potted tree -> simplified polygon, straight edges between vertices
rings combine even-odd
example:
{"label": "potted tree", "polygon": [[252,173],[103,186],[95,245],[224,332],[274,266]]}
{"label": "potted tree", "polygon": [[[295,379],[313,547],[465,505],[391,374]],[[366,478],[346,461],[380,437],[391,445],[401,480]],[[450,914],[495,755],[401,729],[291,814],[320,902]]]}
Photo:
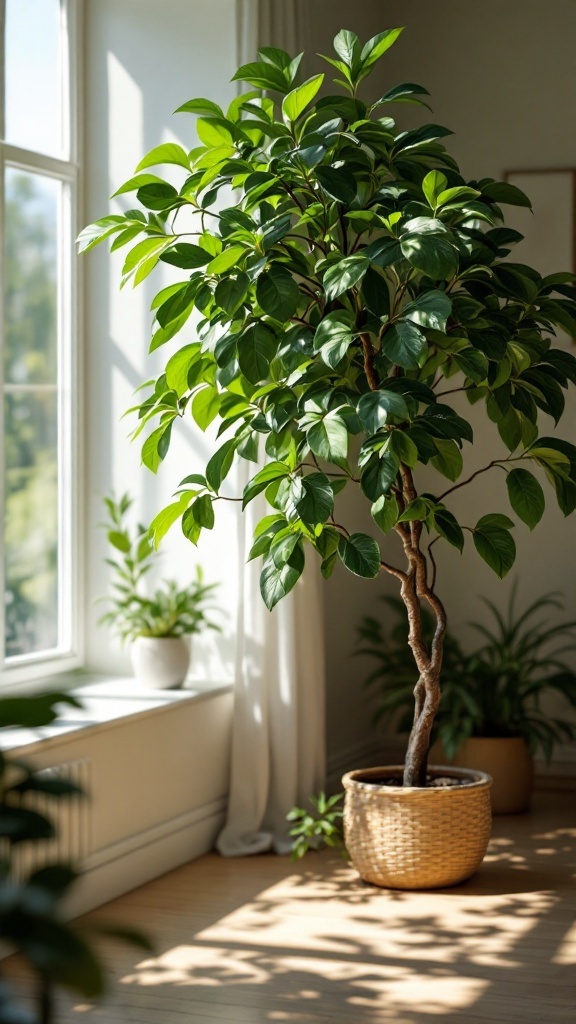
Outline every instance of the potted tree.
{"label": "potted tree", "polygon": [[[506,259],[520,234],[503,226],[502,204],[531,205],[519,188],[488,178],[466,182],[441,142],[451,132],[435,123],[400,132],[388,112],[395,102],[423,103],[424,87],[406,82],[364,102],[364,81],[401,32],[399,27],[379,33],[362,46],[354,32],[340,31],[334,40],[337,91],[325,90],[323,73],[298,84],[299,58],[267,46],[233,78],[252,87],[223,110],[209,99],[191,99],[178,110],[195,115],[199,144],[189,152],[172,142],[152,149],[117,194],[135,192],[140,208],[104,218],[81,232],[81,250],[110,238],[115,248],[129,244],[121,281],[140,284],[160,261],[183,271],[154,301],[156,324],[150,348],[157,349],[182,331],[194,309],[201,318],[138,407],[139,430],[156,423],[142,447],[142,460],[153,472],[168,454],[173,424],[190,413],[201,430],[216,418],[225,437],[201,474],[185,477],[175,499],[150,524],[156,544],[176,520],[193,543],[212,526],[222,484],[236,456],[253,462],[265,458],[244,489],[243,506],[264,491],[272,510],[257,527],[252,556],[264,556],[260,590],[269,610],[294,587],[304,569],[306,549],[316,553],[327,578],[338,560],[352,573],[370,579],[387,572],[397,579],[409,622],[408,641],[417,669],[413,724],[404,767],[347,775],[346,843],[362,875],[383,885],[445,885],[471,874],[483,856],[489,833],[489,779],[468,775],[468,785],[440,786],[426,765],[430,736],[439,701],[446,614],[437,590],[434,545],[444,541],[462,551],[466,538],[500,578],[514,564],[513,520],[489,507],[475,523],[459,523],[450,508],[451,495],[484,471],[505,470],[512,511],[532,528],[543,514],[545,494],[530,468],[543,468],[565,515],[576,507],[576,446],[538,432],[541,411],[558,421],[564,405],[562,389],[576,380],[576,359],[550,345],[554,325],[576,333],[576,289],[570,272],[542,278],[533,268]],[[502,438],[488,465],[465,477],[462,456],[474,439],[471,425],[454,404],[461,397],[482,405]],[[371,509],[374,532],[350,533],[337,510],[337,495],[345,487],[355,487]],[[178,187],[149,169],[167,163],[182,171]],[[418,482],[422,465],[438,471],[438,484],[423,493]],[[422,606],[429,608],[436,624],[430,645],[423,638]],[[400,539],[402,559],[397,561],[388,534]],[[414,826],[407,818],[423,808],[424,818]],[[397,858],[391,851],[395,835],[401,844]]]}
{"label": "potted tree", "polygon": [[104,498],[108,514],[107,537],[113,556],[106,560],[113,570],[112,594],[104,599],[111,607],[98,621],[109,626],[123,641],[131,641],[130,654],[135,677],[146,686],[163,689],[180,687],[186,679],[191,657],[190,638],[206,629],[219,630],[219,626],[208,616],[213,607],[209,603],[218,584],[204,584],[202,566],[196,566],[196,578],[187,586],[180,588],[174,580],[162,580],[150,596],[142,591],[142,580],[152,567],[155,552],[146,526],[139,524],[134,532],[129,529],[125,519],[133,501],[125,494],[117,502],[112,498]]}

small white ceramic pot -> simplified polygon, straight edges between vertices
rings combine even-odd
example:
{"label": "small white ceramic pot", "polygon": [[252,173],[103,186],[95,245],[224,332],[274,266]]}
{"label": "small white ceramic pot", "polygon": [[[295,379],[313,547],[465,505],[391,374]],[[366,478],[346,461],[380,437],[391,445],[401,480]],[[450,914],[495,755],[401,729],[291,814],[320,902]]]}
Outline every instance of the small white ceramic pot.
{"label": "small white ceramic pot", "polygon": [[136,638],[131,648],[131,659],[135,677],[140,682],[149,687],[164,689],[180,687],[186,678],[190,660],[190,646],[188,638],[182,637],[146,637],[142,636]]}

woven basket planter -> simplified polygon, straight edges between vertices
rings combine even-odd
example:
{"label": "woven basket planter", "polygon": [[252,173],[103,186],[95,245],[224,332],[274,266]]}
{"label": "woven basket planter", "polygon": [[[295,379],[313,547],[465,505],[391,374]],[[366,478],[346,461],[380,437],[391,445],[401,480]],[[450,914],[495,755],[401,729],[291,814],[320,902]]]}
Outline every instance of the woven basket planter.
{"label": "woven basket planter", "polygon": [[403,769],[399,766],[352,771],[342,779],[346,795],[344,813],[345,842],[353,865],[364,880],[378,886],[399,889],[426,889],[452,886],[468,878],[477,870],[486,852],[491,828],[490,777],[482,772],[450,767],[429,767],[431,777],[451,777],[469,780],[470,784],[443,788],[410,788],[374,784],[375,780],[401,776]]}

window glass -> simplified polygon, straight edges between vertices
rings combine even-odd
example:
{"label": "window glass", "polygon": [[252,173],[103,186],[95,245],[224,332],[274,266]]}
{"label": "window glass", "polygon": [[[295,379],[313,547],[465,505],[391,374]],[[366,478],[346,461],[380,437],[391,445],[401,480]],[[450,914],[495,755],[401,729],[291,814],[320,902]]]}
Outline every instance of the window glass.
{"label": "window glass", "polygon": [[6,0],[6,21],[5,138],[8,143],[56,157],[66,156],[63,151],[62,86],[62,64],[60,18],[60,0]]}
{"label": "window glass", "polygon": [[37,173],[7,168],[5,179],[5,363],[4,404],[5,451],[4,462],[4,524],[6,656],[12,657],[55,648],[59,640],[58,590],[58,374],[57,370],[59,229],[62,183]]}

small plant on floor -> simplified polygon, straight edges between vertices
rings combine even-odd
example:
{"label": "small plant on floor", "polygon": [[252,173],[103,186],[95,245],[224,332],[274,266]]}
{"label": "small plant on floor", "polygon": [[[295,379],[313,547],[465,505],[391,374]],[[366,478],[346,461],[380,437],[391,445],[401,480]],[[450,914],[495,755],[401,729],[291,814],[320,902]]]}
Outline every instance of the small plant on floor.
{"label": "small plant on floor", "polygon": [[[152,302],[156,320],[151,346],[155,351],[184,331],[183,343],[167,357],[165,367],[137,408],[139,432],[156,421],[142,448],[142,462],[155,473],[167,453],[180,417],[204,430],[216,419],[223,439],[201,474],[184,472],[179,492],[151,524],[156,545],[175,521],[195,545],[203,529],[211,529],[235,456],[256,464],[242,496],[244,507],[263,491],[271,509],[258,525],[252,554],[265,556],[260,589],[269,610],[293,588],[304,570],[306,551],[315,553],[327,578],[339,560],[349,572],[369,580],[384,572],[396,578],[408,617],[408,643],[416,664],[415,710],[404,770],[405,786],[425,786],[429,740],[440,701],[446,613],[437,588],[435,545],[448,543],[461,552],[466,540],[500,578],[515,563],[514,521],[489,505],[478,518],[459,522],[451,505],[454,493],[486,473],[504,473],[512,512],[532,530],[544,514],[544,490],[532,470],[544,473],[565,516],[576,509],[576,446],[538,429],[542,412],[557,424],[564,410],[563,389],[576,382],[576,357],[550,344],[556,326],[576,337],[576,276],[570,272],[545,275],[507,257],[522,235],[504,224],[503,205],[530,207],[530,200],[514,185],[487,177],[467,181],[442,143],[452,132],[434,123],[400,131],[388,111],[397,102],[421,103],[427,89],[409,82],[360,99],[368,77],[402,31],[394,27],[362,43],[352,31],[342,30],[334,40],[337,91],[323,90],[324,74],[299,82],[300,57],[266,46],[233,77],[252,88],[234,99],[226,111],[210,99],[192,98],[178,110],[197,116],[197,141],[190,150],[171,142],[150,151],[116,194],[135,193],[140,208],[108,216],[85,229],[79,239],[82,251],[110,238],[114,248],[129,244],[121,284],[142,282],[160,262],[181,272]],[[487,464],[465,476],[464,458],[474,430],[454,398],[476,403],[495,428]],[[344,486],[355,489],[373,518],[370,532],[349,530],[337,502]],[[149,169],[171,164],[182,177],[177,186]],[[434,634],[428,643],[424,634],[423,605],[434,618]],[[186,326],[193,310],[201,317],[192,330]]]}
{"label": "small plant on floor", "polygon": [[[61,903],[78,878],[78,871],[70,863],[46,861],[42,866],[23,876],[17,864],[17,852],[35,847],[37,864],[43,861],[41,845],[56,835],[54,824],[46,810],[47,802],[84,798],[82,792],[74,783],[55,774],[37,771],[21,761],[11,760],[0,752],[0,838],[2,842],[0,865],[0,940],[5,950],[19,953],[31,971],[36,984],[35,1009],[31,1012],[19,1005],[11,988],[0,977],[0,1024],[56,1024],[54,990],[61,986],[87,998],[95,998],[102,994],[105,984],[104,971],[90,945],[77,928],[66,923],[62,918]],[[64,704],[82,707],[71,694],[56,692],[38,695],[0,699],[0,728],[36,728],[50,724],[58,717],[57,706]],[[101,929],[150,952],[150,944],[141,934],[119,928]],[[41,801],[42,811],[34,805]]]}
{"label": "small plant on floor", "polygon": [[340,806],[343,799],[343,793],[336,794],[328,798],[322,791],[317,797],[311,797],[309,801],[312,809],[308,810],[296,807],[291,810],[287,816],[287,820],[297,823],[290,829],[289,834],[294,840],[292,855],[292,860],[298,860],[311,850],[318,850],[325,846],[340,849],[346,857],[343,834],[343,812]]}
{"label": "small plant on floor", "polygon": [[[541,749],[548,761],[551,757],[555,743],[576,738],[576,726],[565,718],[553,717],[542,708],[542,699],[548,694],[558,694],[569,708],[576,708],[576,674],[562,656],[576,651],[576,621],[557,621],[555,613],[565,607],[555,594],[546,594],[521,611],[517,611],[517,587],[515,583],[504,617],[491,601],[484,599],[493,619],[493,629],[476,623],[470,624],[486,638],[483,645],[466,654],[454,636],[447,634],[445,638],[442,697],[433,732],[449,758],[453,758],[462,744],[471,737],[524,737],[531,752]],[[406,614],[402,601],[386,596],[385,601],[396,619],[391,629],[385,630],[380,619],[365,617],[358,628],[359,644],[356,653],[376,658],[378,664],[365,681],[370,688],[378,687],[376,719],[394,719],[399,732],[409,732],[413,710],[414,666],[405,642]],[[424,619],[425,638],[433,633],[433,623],[428,615]],[[546,610],[554,613],[550,618],[544,616]]]}
{"label": "small plant on floor", "polygon": [[139,523],[133,532],[125,523],[132,501],[127,494],[116,501],[112,498],[104,499],[109,518],[106,527],[108,540],[115,556],[105,560],[114,570],[113,595],[105,599],[110,605],[110,611],[101,617],[100,623],[109,625],[123,640],[133,640],[139,637],[179,637],[198,633],[205,629],[220,631],[219,627],[208,615],[214,607],[210,602],[219,583],[204,584],[201,566],[196,567],[196,578],[188,586],[181,588],[173,581],[163,581],[149,597],[142,592],[142,581],[152,567],[156,554],[147,527]]}

